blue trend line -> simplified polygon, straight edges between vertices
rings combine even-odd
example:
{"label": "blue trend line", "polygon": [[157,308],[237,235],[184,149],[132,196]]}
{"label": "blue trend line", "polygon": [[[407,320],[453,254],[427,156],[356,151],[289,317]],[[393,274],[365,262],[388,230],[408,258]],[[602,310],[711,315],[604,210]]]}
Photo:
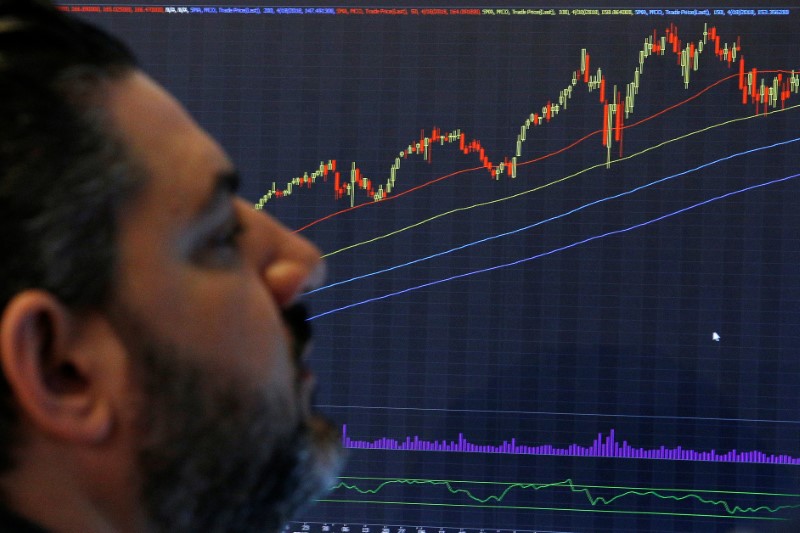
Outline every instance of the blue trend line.
{"label": "blue trend line", "polygon": [[799,141],[800,137],[736,153],[660,179],[624,192],[597,200],[563,213],[517,229],[488,237],[424,257],[380,270],[325,285],[305,293],[308,295],[323,291],[331,288],[374,276],[409,266],[455,252],[496,239],[519,233],[570,215],[585,209],[605,202],[623,197],[675,178],[681,177],[694,172],[734,158],[790,144]]}
{"label": "blue trend line", "polygon": [[347,305],[312,316],[307,320],[313,320],[331,314],[369,303],[401,295],[410,292],[474,275],[488,272],[503,268],[514,266],[547,256],[607,237],[624,233],[658,222],[719,200],[767,186],[791,180],[800,177],[800,173],[754,185],[717,196],[629,227],[586,238],[568,245],[515,261],[469,272],[430,282]]}

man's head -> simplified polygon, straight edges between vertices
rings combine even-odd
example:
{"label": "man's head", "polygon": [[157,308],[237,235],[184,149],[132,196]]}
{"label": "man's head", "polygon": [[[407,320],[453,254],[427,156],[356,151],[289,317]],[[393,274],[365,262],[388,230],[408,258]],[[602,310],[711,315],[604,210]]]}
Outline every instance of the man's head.
{"label": "man's head", "polygon": [[[304,350],[303,315],[294,304],[299,293],[320,280],[322,270],[317,249],[235,196],[237,174],[224,152],[163,89],[141,72],[126,49],[107,36],[37,3],[0,1],[0,207],[0,466],[0,488],[9,505],[47,525],[80,528],[129,527],[214,531],[274,529],[298,507],[331,481],[340,459],[335,431],[311,411],[309,396],[314,383],[301,359]],[[63,499],[66,491],[77,501],[62,502],[72,515],[59,519],[57,508],[37,513],[47,501]]]}

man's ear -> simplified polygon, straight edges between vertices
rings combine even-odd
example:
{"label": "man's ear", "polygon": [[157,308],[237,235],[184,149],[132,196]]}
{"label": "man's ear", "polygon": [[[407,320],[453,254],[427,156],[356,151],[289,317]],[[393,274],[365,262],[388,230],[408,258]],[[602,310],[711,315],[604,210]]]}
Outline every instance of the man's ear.
{"label": "man's ear", "polygon": [[102,372],[92,354],[80,349],[78,318],[51,293],[41,290],[26,290],[14,296],[0,316],[0,366],[9,384],[22,417],[28,420],[40,431],[58,439],[87,444],[99,443],[111,432],[112,418],[110,399],[103,395],[103,388],[99,382]]}

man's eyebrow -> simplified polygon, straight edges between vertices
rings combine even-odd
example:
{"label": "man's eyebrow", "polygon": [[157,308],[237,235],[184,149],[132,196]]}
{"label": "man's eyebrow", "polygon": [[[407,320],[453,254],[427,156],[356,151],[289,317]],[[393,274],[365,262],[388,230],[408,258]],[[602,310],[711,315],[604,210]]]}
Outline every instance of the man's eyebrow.
{"label": "man's eyebrow", "polygon": [[211,214],[216,210],[225,205],[225,203],[231,196],[236,194],[239,188],[241,180],[239,173],[233,170],[218,173],[215,179],[213,188],[209,196],[202,203],[195,217],[197,219],[202,218]]}

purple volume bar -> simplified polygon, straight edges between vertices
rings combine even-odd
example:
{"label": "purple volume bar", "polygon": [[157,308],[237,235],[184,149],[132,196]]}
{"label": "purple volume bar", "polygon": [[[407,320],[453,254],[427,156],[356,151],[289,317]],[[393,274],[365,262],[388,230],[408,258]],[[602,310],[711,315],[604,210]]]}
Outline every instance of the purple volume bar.
{"label": "purple volume bar", "polygon": [[604,437],[600,432],[590,446],[570,445],[564,448],[559,448],[548,444],[537,446],[519,445],[514,438],[499,445],[476,445],[469,442],[460,433],[457,441],[426,441],[417,436],[409,437],[402,441],[386,438],[371,441],[351,439],[347,434],[347,425],[342,426],[342,443],[345,448],[380,450],[457,452],[476,453],[538,455],[548,455],[611,458],[620,458],[714,462],[799,465],[800,458],[784,455],[767,454],[759,451],[740,452],[734,449],[721,454],[715,450],[705,451],[684,450],[681,446],[669,449],[662,446],[656,449],[634,448],[625,441],[618,442],[615,437],[615,430],[611,429],[609,435]]}

